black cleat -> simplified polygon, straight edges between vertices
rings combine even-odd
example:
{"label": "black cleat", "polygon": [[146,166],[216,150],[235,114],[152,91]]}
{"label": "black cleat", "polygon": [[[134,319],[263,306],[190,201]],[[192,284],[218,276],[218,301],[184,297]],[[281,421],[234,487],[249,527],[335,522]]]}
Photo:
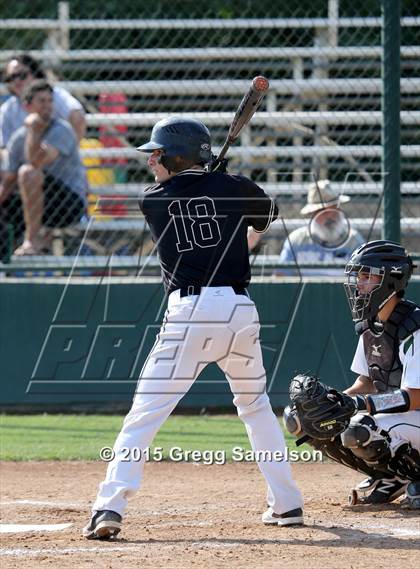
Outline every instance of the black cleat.
{"label": "black cleat", "polygon": [[380,479],[368,478],[359,483],[351,492],[349,496],[349,505],[364,504],[368,504],[372,505],[379,504],[384,504],[392,502],[404,493],[407,485],[407,482],[396,477],[394,478],[384,478]]}
{"label": "black cleat", "polygon": [[108,510],[102,510],[96,512],[92,517],[88,525],[83,528],[82,535],[88,539],[100,539],[107,540],[117,536],[121,529],[122,516],[115,512]]}

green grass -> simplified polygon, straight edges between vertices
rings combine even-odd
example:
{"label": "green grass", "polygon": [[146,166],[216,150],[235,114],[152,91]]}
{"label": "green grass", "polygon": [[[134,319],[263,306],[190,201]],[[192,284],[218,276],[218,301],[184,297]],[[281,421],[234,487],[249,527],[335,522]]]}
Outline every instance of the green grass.
{"label": "green grass", "polygon": [[[101,447],[112,447],[123,421],[123,416],[86,415],[44,415],[1,415],[0,420],[2,434],[0,441],[0,460],[98,460]],[[165,423],[154,440],[151,448],[163,446],[163,456],[167,459],[169,449],[176,446],[185,450],[224,450],[229,461],[233,448],[238,446],[249,451],[250,447],[244,426],[237,416],[223,415],[195,416],[173,415]],[[295,449],[294,440],[289,434],[284,433],[289,449]],[[310,447],[303,445],[298,450],[310,449]]]}

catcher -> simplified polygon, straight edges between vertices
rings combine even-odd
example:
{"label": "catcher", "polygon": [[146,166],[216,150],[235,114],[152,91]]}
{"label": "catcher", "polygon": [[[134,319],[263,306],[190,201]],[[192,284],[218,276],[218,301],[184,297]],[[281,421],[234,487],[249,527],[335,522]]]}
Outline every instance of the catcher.
{"label": "catcher", "polygon": [[402,297],[413,271],[413,262],[401,245],[390,241],[373,241],[364,244],[353,253],[345,270],[347,277],[345,288],[356,330],[360,337],[351,368],[358,376],[354,384],[343,393],[324,385],[314,377],[299,374],[292,381],[290,387],[291,406],[286,408],[284,416],[286,426],[291,433],[302,438],[298,442],[307,442],[333,460],[369,476],[353,489],[349,497],[350,504],[381,504],[391,502],[406,492],[407,507],[420,508],[420,307]]}

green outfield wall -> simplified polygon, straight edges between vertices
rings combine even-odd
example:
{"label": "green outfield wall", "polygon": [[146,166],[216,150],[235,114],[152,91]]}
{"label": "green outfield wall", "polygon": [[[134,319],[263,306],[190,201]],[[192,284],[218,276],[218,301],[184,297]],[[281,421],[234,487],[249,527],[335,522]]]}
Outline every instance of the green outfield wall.
{"label": "green outfield wall", "polygon": [[[82,281],[69,284],[64,282],[15,282],[0,283],[0,342],[1,386],[0,405],[3,410],[20,408],[29,409],[56,408],[65,410],[80,406],[90,410],[99,410],[109,406],[129,407],[143,362],[153,343],[165,310],[165,300],[160,282],[101,284]],[[326,382],[342,390],[354,380],[350,367],[357,341],[342,285],[337,282],[257,282],[250,287],[250,293],[257,305],[260,315],[262,343],[269,395],[275,407],[284,406],[288,401],[287,392],[290,378],[298,371],[316,373]],[[215,364],[211,364],[200,376],[193,387],[180,404],[183,408],[212,408],[232,405],[232,397],[226,380]],[[420,282],[412,282],[407,296],[420,303]]]}

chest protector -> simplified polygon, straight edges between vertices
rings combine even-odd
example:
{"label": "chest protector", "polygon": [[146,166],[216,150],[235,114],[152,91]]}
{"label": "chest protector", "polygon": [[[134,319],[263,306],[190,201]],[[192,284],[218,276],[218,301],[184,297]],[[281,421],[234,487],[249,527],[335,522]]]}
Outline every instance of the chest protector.
{"label": "chest protector", "polygon": [[402,300],[396,307],[390,317],[384,325],[382,330],[378,333],[373,332],[366,321],[357,327],[358,333],[363,335],[364,351],[369,371],[369,377],[379,392],[391,391],[399,388],[401,384],[402,372],[403,368],[399,356],[399,344],[420,328],[420,308],[411,301]]}

